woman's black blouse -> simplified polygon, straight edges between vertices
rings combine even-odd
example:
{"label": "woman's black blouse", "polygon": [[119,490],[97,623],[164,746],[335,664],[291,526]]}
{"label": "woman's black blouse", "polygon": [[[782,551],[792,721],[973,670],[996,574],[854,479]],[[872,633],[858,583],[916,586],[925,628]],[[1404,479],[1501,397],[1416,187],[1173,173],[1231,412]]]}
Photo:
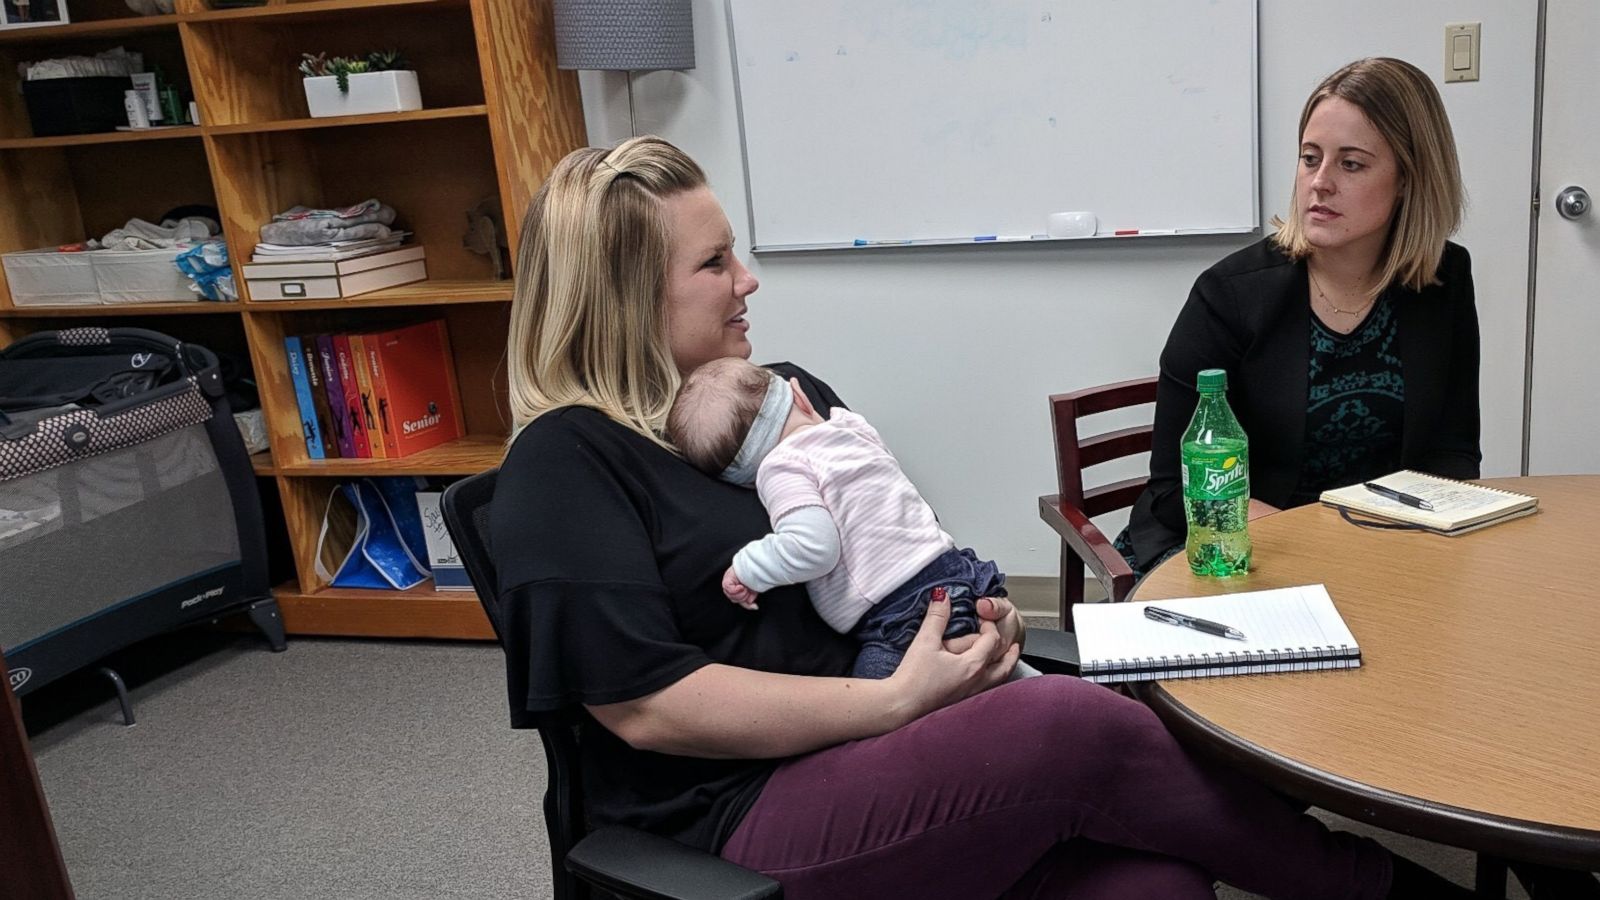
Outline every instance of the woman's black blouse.
{"label": "woman's black blouse", "polygon": [[[540,416],[516,437],[501,468],[491,509],[490,536],[499,581],[497,597],[507,653],[509,698],[515,723],[521,712],[542,713],[577,708],[587,810],[593,825],[627,824],[713,851],[719,849],[758,795],[776,761],[689,758],[636,750],[599,725],[580,708],[635,699],[663,689],[706,664],[718,663],[774,672],[827,676],[847,675],[856,651],[855,641],[830,629],[813,610],[803,585],[779,588],[762,595],[759,612],[747,611],[724,598],[720,581],[738,548],[771,532],[768,517],[755,492],[708,477],[662,447],[590,408],[574,407]],[[790,364],[770,367],[798,379],[819,411],[844,405],[825,384]]]}

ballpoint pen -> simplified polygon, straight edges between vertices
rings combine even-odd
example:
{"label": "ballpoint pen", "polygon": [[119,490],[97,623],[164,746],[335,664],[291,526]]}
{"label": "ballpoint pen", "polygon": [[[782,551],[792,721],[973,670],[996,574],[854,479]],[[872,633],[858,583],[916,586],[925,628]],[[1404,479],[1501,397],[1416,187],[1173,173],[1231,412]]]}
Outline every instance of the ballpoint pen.
{"label": "ballpoint pen", "polygon": [[1362,485],[1369,491],[1415,508],[1428,511],[1434,511],[1432,503],[1418,497],[1395,490],[1374,482],[1366,482]]}
{"label": "ballpoint pen", "polygon": [[1144,609],[1145,618],[1166,624],[1188,628],[1221,637],[1242,641],[1246,639],[1245,635],[1238,629],[1219,623],[1166,610],[1151,606]]}

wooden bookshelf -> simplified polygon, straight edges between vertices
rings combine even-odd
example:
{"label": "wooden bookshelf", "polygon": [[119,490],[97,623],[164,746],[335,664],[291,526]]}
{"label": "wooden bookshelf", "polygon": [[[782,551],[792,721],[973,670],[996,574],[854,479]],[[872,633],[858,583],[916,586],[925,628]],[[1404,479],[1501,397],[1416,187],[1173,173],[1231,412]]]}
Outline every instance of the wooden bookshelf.
{"label": "wooden bookshelf", "polygon": [[[211,11],[203,0],[179,0],[174,16],[132,17],[121,0],[69,0],[73,24],[0,34],[0,253],[55,246],[101,235],[133,217],[151,219],[189,203],[216,206],[234,260],[241,301],[18,308],[0,272],[0,343],[40,330],[95,324],[145,326],[229,352],[247,361],[260,394],[272,449],[251,459],[259,482],[278,493],[293,555],[294,577],[275,589],[288,631],[303,634],[490,639],[493,635],[472,592],[435,592],[431,583],[403,592],[333,589],[316,574],[316,543],[328,495],[345,478],[388,475],[460,477],[498,465],[510,430],[503,356],[513,282],[496,278],[492,261],[463,247],[467,211],[486,199],[499,200],[514,258],[519,217],[549,171],[585,135],[575,75],[556,68],[549,0],[273,0],[261,7]],[[447,321],[467,437],[403,459],[309,459],[282,342],[289,335],[377,331],[435,318]],[[251,301],[239,270],[263,223],[290,205],[331,206],[360,202],[372,196],[394,206],[427,254],[427,280],[341,300]],[[67,53],[97,52],[120,44],[147,54],[197,99],[202,126],[156,131],[36,138],[16,90],[14,62]],[[309,119],[295,63],[302,52],[355,53],[400,48],[417,68],[425,108],[412,113]]]}
{"label": "wooden bookshelf", "polygon": [[65,147],[190,138],[199,136],[201,129],[193,126],[178,126],[135,131],[120,131],[103,133],[0,139],[0,150]]}
{"label": "wooden bookshelf", "polygon": [[135,316],[180,315],[237,315],[242,304],[204,301],[189,302],[149,303],[133,303],[110,305],[39,307],[16,307],[5,311],[6,315],[21,318],[81,317],[85,318]]}
{"label": "wooden bookshelf", "polygon": [[383,124],[444,119],[485,117],[489,111],[484,103],[466,106],[364,115],[315,118],[305,118],[266,122],[211,126],[204,129],[208,134],[234,134],[305,130],[309,129]]}
{"label": "wooden bookshelf", "polygon": [[406,591],[384,591],[325,588],[307,593],[291,582],[280,586],[274,591],[288,632],[296,634],[406,638],[441,638],[494,640],[493,631],[474,592],[435,591],[431,581]]}
{"label": "wooden bookshelf", "polygon": [[[134,16],[124,4],[120,11],[126,15],[115,18],[73,22],[66,25],[0,30],[0,44],[30,44],[34,45],[103,38],[129,38],[153,31],[175,28],[182,17],[175,14],[150,16]],[[78,2],[71,0],[68,5],[69,15],[78,16]]]}

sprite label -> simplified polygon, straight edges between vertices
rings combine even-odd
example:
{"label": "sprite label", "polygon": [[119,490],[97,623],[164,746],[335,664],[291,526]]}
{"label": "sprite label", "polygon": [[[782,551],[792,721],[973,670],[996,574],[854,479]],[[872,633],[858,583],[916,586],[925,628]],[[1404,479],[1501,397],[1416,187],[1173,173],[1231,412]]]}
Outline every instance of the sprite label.
{"label": "sprite label", "polygon": [[1199,500],[1230,500],[1247,494],[1249,490],[1248,465],[1242,454],[1225,452],[1221,454],[1185,454],[1182,469],[1182,483],[1186,497]]}

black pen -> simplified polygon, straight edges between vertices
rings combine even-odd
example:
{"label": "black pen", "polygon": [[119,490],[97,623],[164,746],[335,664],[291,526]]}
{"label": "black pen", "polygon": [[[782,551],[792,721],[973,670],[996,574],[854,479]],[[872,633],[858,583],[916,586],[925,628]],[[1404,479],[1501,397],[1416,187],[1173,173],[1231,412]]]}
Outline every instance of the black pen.
{"label": "black pen", "polygon": [[1374,482],[1367,482],[1362,485],[1369,491],[1415,508],[1433,512],[1434,508],[1430,502],[1421,498],[1395,490]]}
{"label": "black pen", "polygon": [[1144,609],[1145,617],[1158,622],[1192,629],[1217,636],[1241,641],[1246,639],[1244,634],[1239,630],[1223,624],[1166,610],[1151,606]]}

